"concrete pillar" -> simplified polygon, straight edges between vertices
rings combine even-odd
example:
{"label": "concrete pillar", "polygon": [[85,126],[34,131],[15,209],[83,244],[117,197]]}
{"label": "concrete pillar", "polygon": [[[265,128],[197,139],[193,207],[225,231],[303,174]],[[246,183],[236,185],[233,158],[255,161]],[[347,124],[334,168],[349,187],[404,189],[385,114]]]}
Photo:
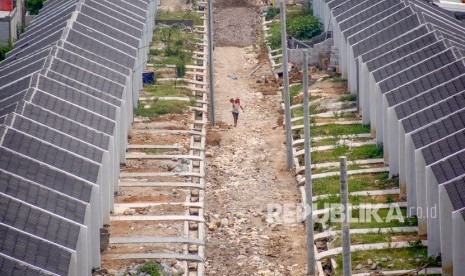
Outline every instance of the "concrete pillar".
{"label": "concrete pillar", "polygon": [[388,151],[388,156],[390,175],[391,177],[399,174],[399,144],[397,138],[399,136],[398,127],[398,119],[394,107],[388,109],[387,114],[387,124],[388,128],[386,132],[385,130],[384,148],[388,147],[386,150]]}
{"label": "concrete pillar", "polygon": [[444,276],[453,276],[453,257],[452,253],[453,249],[453,242],[452,238],[453,232],[451,227],[452,223],[452,212],[454,211],[448,194],[446,190],[446,185],[439,185],[439,208],[440,230],[441,248],[441,252],[442,272]]}
{"label": "concrete pillar", "polygon": [[462,212],[465,212],[465,209],[460,209],[462,210],[452,212],[452,221],[453,219],[452,227],[453,235],[452,233],[453,246],[452,251],[453,249],[453,265],[454,269],[453,274],[455,276],[461,276],[465,275],[465,254],[463,254],[464,247],[465,243],[465,221]]}
{"label": "concrete pillar", "polygon": [[352,94],[356,94],[357,90],[357,82],[356,84],[357,78],[357,68],[356,59],[353,52],[353,45],[351,45],[348,57],[349,57],[348,78],[348,84],[349,92]]}
{"label": "concrete pillar", "polygon": [[360,66],[361,67],[360,71],[359,80],[360,84],[359,91],[359,95],[360,115],[362,115],[362,120],[363,124],[367,124],[370,123],[369,112],[369,92],[370,94],[369,85],[369,80],[370,76],[367,65],[366,63],[361,63]]}
{"label": "concrete pillar", "polygon": [[378,84],[376,84],[376,87],[374,92],[375,96],[374,107],[375,115],[372,117],[374,118],[371,123],[374,124],[375,131],[376,135],[376,140],[379,142],[383,142],[383,131],[382,110],[382,104],[381,106],[383,96],[380,89]]}
{"label": "concrete pillar", "polygon": [[342,251],[343,259],[343,276],[352,276],[351,262],[351,254],[350,237],[350,233],[348,203],[348,191],[347,170],[346,157],[342,156],[340,159],[340,179],[341,189],[340,194],[341,204],[341,208],[343,208],[342,217],[342,241],[343,253]]}
{"label": "concrete pillar", "polygon": [[387,138],[390,137],[390,133],[388,133],[389,129],[388,128],[388,113],[387,115],[388,110],[388,106],[387,101],[384,95],[382,95],[382,100],[380,104],[380,105],[382,112],[382,122],[383,122],[382,126],[383,130],[382,132],[382,136],[384,155],[383,154],[385,164],[389,164],[389,142]]}
{"label": "concrete pillar", "polygon": [[427,224],[428,246],[428,256],[436,256],[440,254],[440,230],[438,214],[438,207],[439,203],[438,196],[438,184],[436,179],[432,171],[431,166],[426,167],[426,192],[427,208],[426,212],[427,218]]}
{"label": "concrete pillar", "polygon": [[[418,204],[415,203],[415,197],[418,193],[414,184],[414,176],[415,174],[414,169],[415,155],[415,151],[412,139],[410,134],[407,134],[405,138],[405,150],[403,164],[399,161],[399,166],[404,166],[405,170],[405,174],[403,176],[402,182],[401,195],[406,197],[409,207],[414,207]],[[424,185],[422,190],[425,191]],[[402,193],[405,190],[405,194]],[[401,159],[398,160],[401,161]]]}
{"label": "concrete pillar", "polygon": [[415,159],[414,163],[412,167],[412,172],[408,172],[409,177],[408,178],[408,185],[415,185],[415,192],[416,198],[415,196],[417,208],[421,208],[423,211],[426,207],[425,195],[426,179],[426,163],[424,159],[423,155],[420,150],[415,150]]}

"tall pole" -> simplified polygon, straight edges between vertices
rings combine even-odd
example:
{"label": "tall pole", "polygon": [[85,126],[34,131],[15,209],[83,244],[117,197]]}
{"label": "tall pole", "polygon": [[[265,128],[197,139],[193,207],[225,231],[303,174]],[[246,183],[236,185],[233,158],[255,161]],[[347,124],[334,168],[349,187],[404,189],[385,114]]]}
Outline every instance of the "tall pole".
{"label": "tall pole", "polygon": [[340,195],[341,201],[341,207],[343,208],[342,217],[342,234],[343,256],[343,276],[351,276],[351,261],[350,240],[349,215],[348,206],[348,193],[347,170],[346,157],[341,155],[340,160],[340,175],[341,191]]}
{"label": "tall pole", "polygon": [[291,120],[290,104],[289,83],[288,67],[287,44],[286,21],[285,4],[285,0],[282,0],[280,4],[281,31],[282,49],[282,56],[283,78],[284,93],[285,113],[285,119],[286,137],[287,159],[287,166],[290,171],[293,167],[293,158],[292,143]]}
{"label": "tall pole", "polygon": [[213,22],[213,18],[212,14],[213,10],[212,3],[213,0],[208,0],[208,41],[209,51],[208,55],[209,59],[209,79],[210,101],[210,122],[211,126],[215,126],[215,108],[214,87],[214,78],[213,55],[213,28],[212,30]]}
{"label": "tall pole", "polygon": [[314,239],[314,234],[313,211],[311,207],[313,202],[313,192],[311,174],[311,160],[310,119],[309,106],[308,83],[308,54],[307,50],[303,50],[303,98],[304,120],[304,135],[305,157],[305,180],[306,202],[306,207],[311,209],[306,212],[306,220],[305,220],[307,236],[307,275],[315,276],[315,262]]}

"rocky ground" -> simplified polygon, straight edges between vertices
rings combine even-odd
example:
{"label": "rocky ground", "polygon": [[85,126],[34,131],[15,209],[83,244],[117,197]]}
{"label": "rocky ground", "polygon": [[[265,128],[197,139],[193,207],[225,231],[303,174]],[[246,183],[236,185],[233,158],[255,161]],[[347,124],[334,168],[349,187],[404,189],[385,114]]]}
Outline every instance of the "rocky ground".
{"label": "rocky ground", "polygon": [[258,41],[259,37],[258,33],[260,25],[259,26],[258,8],[262,1],[244,0],[231,0],[227,1],[223,0],[214,0],[214,14],[213,18],[214,30],[214,39],[216,47],[228,46],[245,47],[253,44]]}
{"label": "rocky ground", "polygon": [[[215,98],[217,127],[209,131],[211,142],[206,155],[211,157],[207,159],[206,218],[208,223],[206,253],[206,275],[304,275],[306,252],[304,228],[291,211],[286,223],[269,217],[268,209],[276,211],[283,206],[294,208],[300,201],[300,195],[293,174],[286,170],[284,127],[278,125],[281,116],[280,97],[276,92],[279,86],[273,79],[270,68],[258,47],[230,47],[240,45],[251,45],[253,41],[257,41],[257,37],[251,38],[257,33],[255,24],[258,16],[253,8],[233,7],[228,6],[227,16],[217,16],[219,28],[240,22],[247,26],[241,27],[245,32],[238,30],[230,37],[231,41],[223,40],[215,49]],[[233,128],[229,101],[231,97],[239,97],[246,112],[240,113],[238,126]],[[254,10],[253,15],[244,13],[244,9]],[[251,76],[248,75],[260,65],[259,70]]]}

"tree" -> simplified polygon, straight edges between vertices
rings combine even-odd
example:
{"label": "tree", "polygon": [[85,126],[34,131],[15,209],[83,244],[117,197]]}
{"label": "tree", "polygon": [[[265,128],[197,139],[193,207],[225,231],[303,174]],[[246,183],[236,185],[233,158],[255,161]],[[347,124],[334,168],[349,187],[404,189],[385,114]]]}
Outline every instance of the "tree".
{"label": "tree", "polygon": [[0,61],[5,59],[6,57],[6,53],[10,51],[11,51],[12,47],[12,42],[10,39],[7,44],[3,45],[0,45]]}
{"label": "tree", "polygon": [[287,21],[287,30],[288,34],[300,40],[305,39],[309,39],[321,33],[321,25],[317,17],[310,15],[306,16],[301,16],[293,18],[289,18]]}
{"label": "tree", "polygon": [[26,3],[26,8],[29,13],[33,15],[37,15],[39,11],[43,6],[43,4],[44,0],[27,0]]}

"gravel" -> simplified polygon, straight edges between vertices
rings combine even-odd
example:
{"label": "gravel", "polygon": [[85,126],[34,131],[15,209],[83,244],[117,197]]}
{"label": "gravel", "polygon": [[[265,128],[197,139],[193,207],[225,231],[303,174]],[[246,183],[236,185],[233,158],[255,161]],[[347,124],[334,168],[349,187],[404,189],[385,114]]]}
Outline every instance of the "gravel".
{"label": "gravel", "polygon": [[213,17],[214,25],[214,40],[215,46],[226,47],[224,46],[244,47],[249,46],[257,42],[260,24],[258,15],[259,7],[255,5],[254,1],[240,0],[218,0],[214,2],[214,13]]}

